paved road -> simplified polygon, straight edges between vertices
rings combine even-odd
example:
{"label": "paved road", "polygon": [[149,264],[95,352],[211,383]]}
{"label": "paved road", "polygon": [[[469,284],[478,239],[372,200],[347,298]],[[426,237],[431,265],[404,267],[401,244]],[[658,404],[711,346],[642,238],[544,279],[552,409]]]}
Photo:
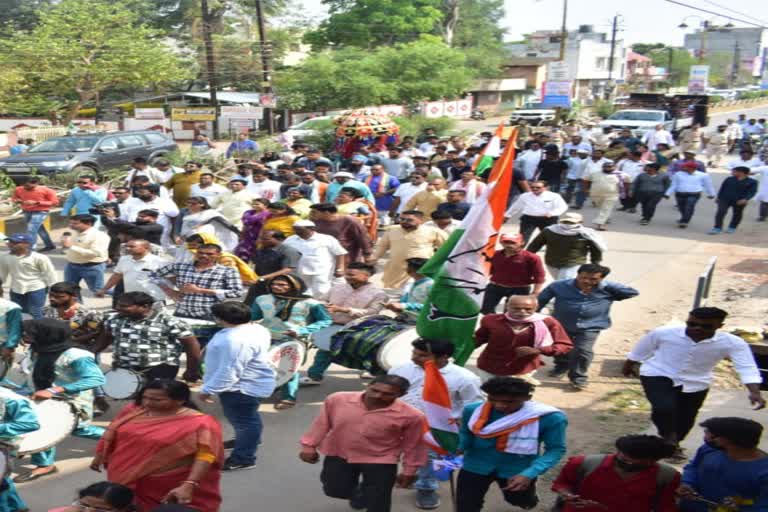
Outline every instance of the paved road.
{"label": "paved road", "polygon": [[[712,201],[703,199],[688,230],[680,230],[674,224],[677,214],[669,201],[660,206],[657,219],[649,226],[639,226],[637,215],[617,213],[605,236],[609,247],[606,263],[614,269],[611,279],[630,284],[641,290],[641,298],[619,304],[614,310],[615,334],[602,337],[597,352],[610,351],[612,343],[627,342],[649,328],[663,323],[673,317],[680,317],[689,307],[695,276],[709,258],[708,244],[714,242],[731,244],[735,247],[767,245],[766,225],[754,222],[757,207],[753,204],[747,209],[744,228],[736,235],[723,235],[716,239],[705,234],[710,227],[714,209]],[[225,475],[223,479],[224,504],[222,512],[232,512],[258,509],[325,512],[348,510],[346,503],[324,498],[318,482],[319,467],[300,463],[297,459],[297,440],[315,415],[324,396],[333,391],[361,389],[361,382],[353,371],[333,366],[324,385],[301,391],[299,407],[292,411],[276,412],[270,404],[263,407],[265,430],[258,467],[254,470]],[[91,441],[72,439],[59,446],[60,475],[21,486],[21,492],[34,512],[70,503],[75,490],[102,477],[86,469],[94,446]],[[568,393],[554,384],[547,383],[541,392],[550,403],[564,408],[570,414],[584,416],[584,412],[599,396]],[[394,511],[413,510],[413,493],[406,491],[396,491]],[[489,511],[510,510],[500,502],[498,490],[489,495]],[[616,383],[616,379],[604,377],[596,367],[594,383]],[[450,510],[447,488],[444,484],[442,512]],[[596,213],[590,206],[582,212],[589,221]],[[717,184],[726,176],[725,172],[712,172]],[[205,409],[222,418],[218,405]],[[589,429],[588,417],[581,421],[578,428]],[[62,268],[62,256],[54,255],[57,267]],[[104,306],[105,299],[87,300]],[[225,424],[226,435],[231,435],[231,429]]]}

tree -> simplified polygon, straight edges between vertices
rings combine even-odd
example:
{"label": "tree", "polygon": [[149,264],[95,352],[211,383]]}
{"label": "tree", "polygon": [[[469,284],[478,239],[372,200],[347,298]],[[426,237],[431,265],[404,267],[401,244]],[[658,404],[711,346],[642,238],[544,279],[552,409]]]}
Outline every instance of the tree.
{"label": "tree", "polygon": [[711,52],[706,54],[702,62],[691,54],[687,49],[662,46],[650,49],[648,55],[652,60],[654,66],[667,69],[672,86],[683,86],[687,84],[691,66],[701,64],[710,65],[709,80],[710,85],[726,87],[731,68],[732,56],[726,52]]}
{"label": "tree", "polygon": [[317,48],[323,48],[329,46],[352,46],[371,49],[380,46],[415,41],[423,34],[434,34],[438,32],[438,25],[443,19],[443,0],[382,0],[371,2],[364,2],[352,0],[322,0],[329,7],[330,17],[321,23],[317,30],[307,34],[305,40]]}
{"label": "tree", "polygon": [[16,106],[35,105],[35,109],[58,112],[67,123],[86,104],[112,88],[152,88],[188,79],[190,73],[179,58],[158,36],[156,32],[139,23],[138,14],[117,3],[106,0],[63,0],[51,9],[41,12],[39,24],[30,32],[17,32],[12,39],[3,41],[0,63],[5,70],[11,70],[22,79],[0,81],[0,102],[10,106],[12,111]]}
{"label": "tree", "polygon": [[290,72],[277,73],[276,89],[283,106],[296,109],[325,110],[392,103],[402,104],[445,97],[455,97],[463,93],[471,83],[473,72],[466,65],[466,59],[461,51],[447,47],[434,36],[426,36],[420,40],[370,51],[353,48],[348,48],[315,54]]}
{"label": "tree", "polygon": [[39,12],[43,9],[48,7],[52,4],[52,0],[0,0],[0,27],[7,31],[26,30],[30,29],[36,25],[39,19]]}
{"label": "tree", "polygon": [[648,56],[654,51],[661,50],[668,47],[663,43],[636,43],[631,46],[632,51],[636,53],[641,55]]}

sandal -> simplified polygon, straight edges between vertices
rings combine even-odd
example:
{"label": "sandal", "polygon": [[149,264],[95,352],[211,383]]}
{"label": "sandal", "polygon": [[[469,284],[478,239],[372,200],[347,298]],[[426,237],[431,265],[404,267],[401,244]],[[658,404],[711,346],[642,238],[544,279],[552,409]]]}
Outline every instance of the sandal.
{"label": "sandal", "polygon": [[285,410],[293,408],[296,406],[296,402],[287,400],[282,400],[274,406],[275,410]]}

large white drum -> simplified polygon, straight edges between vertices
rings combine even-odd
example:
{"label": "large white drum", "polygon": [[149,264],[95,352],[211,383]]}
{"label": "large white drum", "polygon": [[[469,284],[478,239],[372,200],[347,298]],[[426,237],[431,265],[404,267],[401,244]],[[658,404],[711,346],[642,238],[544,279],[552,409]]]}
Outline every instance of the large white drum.
{"label": "large white drum", "polygon": [[144,380],[141,374],[128,369],[123,369],[119,368],[110,370],[104,373],[106,381],[102,387],[105,394],[109,397],[116,400],[125,400],[133,398],[138,392],[143,384]]}
{"label": "large white drum", "polygon": [[382,344],[377,351],[376,358],[378,365],[383,370],[388,371],[393,368],[408,363],[411,359],[413,349],[412,342],[419,338],[415,327],[413,327],[399,332],[390,339]]}
{"label": "large white drum", "polygon": [[41,452],[56,445],[70,435],[77,425],[77,417],[74,409],[68,401],[52,399],[32,403],[32,408],[37,415],[40,428],[36,431],[21,435],[17,443],[19,454],[27,454]]}
{"label": "large white drum", "polygon": [[299,369],[303,363],[306,352],[304,344],[297,341],[288,341],[272,347],[269,351],[268,358],[276,373],[276,388],[288,382]]}

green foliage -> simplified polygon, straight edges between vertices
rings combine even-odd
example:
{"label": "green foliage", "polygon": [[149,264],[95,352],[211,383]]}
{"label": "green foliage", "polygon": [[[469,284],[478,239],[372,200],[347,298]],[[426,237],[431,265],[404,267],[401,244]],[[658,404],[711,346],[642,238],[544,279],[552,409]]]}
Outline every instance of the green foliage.
{"label": "green foliage", "polygon": [[0,0],[0,28],[4,31],[13,32],[19,30],[28,30],[34,27],[39,21],[39,14],[41,10],[48,7],[52,4],[52,0]]}
{"label": "green foliage", "polygon": [[[691,55],[686,49],[678,48],[672,48],[661,45],[661,47],[652,48],[647,52],[654,66],[667,68],[670,75],[671,85],[679,87],[687,84],[691,65],[705,64],[710,66],[709,85],[716,87],[727,87],[731,69],[732,54],[725,52],[707,52],[702,63],[698,58]],[[672,65],[669,66],[671,51]],[[660,46],[659,42],[650,46]]]}
{"label": "green foliage", "polygon": [[606,118],[612,114],[613,114],[616,108],[612,101],[599,99],[594,102],[592,107],[595,114],[602,118]]}
{"label": "green foliage", "polygon": [[444,15],[441,10],[442,0],[381,0],[373,2],[362,2],[346,0],[323,0],[323,4],[328,7],[330,15],[316,30],[307,34],[305,40],[318,49],[329,45],[350,46],[365,48],[375,48],[379,46],[414,41],[422,34],[434,34]]}
{"label": "green foliage", "polygon": [[756,99],[768,97],[768,90],[759,90],[757,91],[748,91],[740,94],[738,99]]}
{"label": "green foliage", "polygon": [[439,136],[443,136],[451,134],[456,128],[457,123],[456,119],[447,117],[433,118],[428,118],[424,116],[419,115],[408,117],[393,117],[393,121],[400,127],[400,137],[410,136],[417,137],[423,132],[425,128],[430,127],[434,128],[436,132]]}
{"label": "green foliage", "polygon": [[179,58],[157,38],[157,34],[139,22],[137,14],[110,0],[64,0],[51,9],[40,13],[40,21],[31,32],[17,32],[12,39],[2,41],[2,55],[0,64],[13,78],[0,78],[0,103],[15,109],[18,103],[24,110],[34,106],[38,113],[57,112],[67,123],[84,104],[110,88],[149,88],[162,86],[186,77],[187,73]]}
{"label": "green foliage", "polygon": [[347,48],[313,55],[290,73],[286,72],[277,75],[276,84],[284,107],[297,109],[320,110],[361,107],[369,105],[394,103],[405,104],[423,100],[460,96],[469,86],[474,75],[466,64],[466,57],[458,50],[447,47],[433,36],[410,43],[381,48],[370,52],[353,48]]}
{"label": "green foliage", "polygon": [[636,43],[632,45],[632,51],[639,54],[647,56],[652,52],[658,50],[666,48],[666,45],[663,43]]}

